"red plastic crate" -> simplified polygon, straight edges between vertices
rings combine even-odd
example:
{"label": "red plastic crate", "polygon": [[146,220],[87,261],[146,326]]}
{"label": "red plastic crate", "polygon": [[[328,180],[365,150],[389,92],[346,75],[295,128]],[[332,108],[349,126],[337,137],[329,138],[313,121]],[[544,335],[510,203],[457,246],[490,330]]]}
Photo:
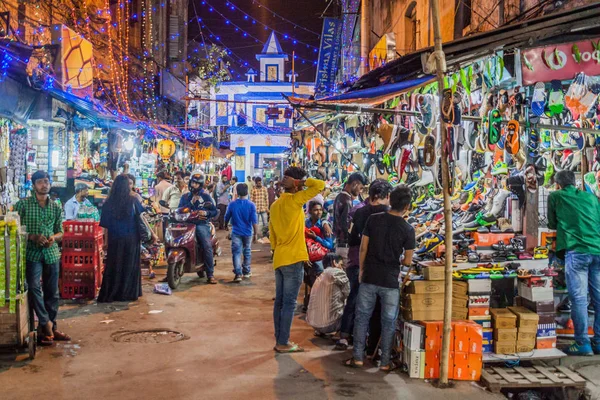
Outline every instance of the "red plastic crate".
{"label": "red plastic crate", "polygon": [[101,251],[96,250],[96,251],[88,253],[89,252],[64,251],[61,257],[61,260],[63,269],[78,268],[93,268],[98,266],[102,263],[103,259]]}
{"label": "red plastic crate", "polygon": [[64,237],[82,237],[93,238],[103,234],[102,228],[99,226],[99,222],[93,222],[71,221],[64,221],[63,224]]}
{"label": "red plastic crate", "polygon": [[101,235],[95,238],[89,237],[64,237],[62,241],[62,248],[63,252],[82,253],[93,253],[98,251],[102,249],[103,245],[103,236]]}
{"label": "red plastic crate", "polygon": [[103,260],[103,255],[101,251],[97,251],[93,253],[64,252],[61,259],[62,263],[61,267],[60,286],[61,299],[94,299],[97,295],[101,286],[104,267]]}
{"label": "red plastic crate", "polygon": [[86,299],[91,300],[95,299],[99,292],[100,286],[92,284],[63,284],[61,287],[61,299]]}

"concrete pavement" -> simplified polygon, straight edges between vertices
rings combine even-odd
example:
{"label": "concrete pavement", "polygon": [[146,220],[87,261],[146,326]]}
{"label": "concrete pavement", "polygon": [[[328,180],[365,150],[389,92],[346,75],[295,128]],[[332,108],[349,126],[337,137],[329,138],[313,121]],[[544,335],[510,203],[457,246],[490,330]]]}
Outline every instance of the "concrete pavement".
{"label": "concrete pavement", "polygon": [[[25,354],[0,354],[0,399],[36,399],[40,398],[89,400],[109,398],[122,399],[339,399],[351,397],[357,399],[472,399],[499,398],[471,383],[463,382],[450,389],[438,390],[425,381],[412,379],[401,373],[382,374],[375,369],[356,370],[343,367],[341,363],[350,353],[332,352],[333,342],[313,337],[313,331],[298,314],[293,323],[292,340],[306,348],[305,354],[279,355],[273,353],[272,301],[274,294],[274,280],[268,246],[257,244],[253,253],[253,278],[234,285],[230,253],[230,241],[222,239],[223,255],[218,258],[217,273],[218,285],[208,285],[192,274],[186,275],[179,289],[171,297],[152,293],[154,282],[144,280],[144,295],[138,302],[104,304],[88,303],[63,305],[60,311],[60,328],[75,338],[72,342],[40,349],[36,359],[30,362]],[[124,332],[153,329],[175,330],[187,336],[185,340],[169,343],[153,343],[168,336],[150,334],[131,342],[117,342],[114,338]]]}

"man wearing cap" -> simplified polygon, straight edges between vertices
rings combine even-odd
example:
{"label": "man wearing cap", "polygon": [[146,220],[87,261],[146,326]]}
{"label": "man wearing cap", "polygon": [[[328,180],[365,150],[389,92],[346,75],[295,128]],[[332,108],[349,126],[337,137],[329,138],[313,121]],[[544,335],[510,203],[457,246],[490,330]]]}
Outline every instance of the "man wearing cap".
{"label": "man wearing cap", "polygon": [[69,200],[65,203],[64,210],[64,219],[68,221],[69,220],[76,220],[81,205],[90,207],[94,205],[87,199],[88,195],[88,186],[83,183],[77,183],[75,186],[75,195]]}

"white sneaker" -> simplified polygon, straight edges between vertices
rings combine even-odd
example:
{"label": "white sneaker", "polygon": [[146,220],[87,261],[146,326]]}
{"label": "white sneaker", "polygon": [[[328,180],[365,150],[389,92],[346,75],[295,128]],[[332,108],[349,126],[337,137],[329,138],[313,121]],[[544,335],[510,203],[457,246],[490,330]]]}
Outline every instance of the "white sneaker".
{"label": "white sneaker", "polygon": [[434,178],[433,173],[431,170],[422,170],[422,175],[420,180],[415,182],[408,186],[412,187],[415,186],[419,187],[426,186],[434,182]]}
{"label": "white sneaker", "polygon": [[251,272],[247,274],[244,274],[243,277],[245,279],[250,279],[248,278],[252,277],[252,273]]}

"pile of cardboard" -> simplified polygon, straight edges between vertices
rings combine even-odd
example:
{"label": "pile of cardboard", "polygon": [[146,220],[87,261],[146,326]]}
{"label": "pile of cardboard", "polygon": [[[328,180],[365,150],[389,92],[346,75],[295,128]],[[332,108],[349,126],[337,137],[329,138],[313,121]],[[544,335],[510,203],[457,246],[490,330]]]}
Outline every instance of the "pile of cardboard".
{"label": "pile of cardboard", "polygon": [[553,281],[551,277],[532,277],[527,279],[521,279],[519,285],[519,296],[517,299],[517,303],[537,314],[539,318],[536,335],[535,349],[548,349],[555,348],[557,340],[555,314]]}
{"label": "pile of cardboard", "polygon": [[537,333],[539,322],[539,316],[527,308],[520,306],[508,307],[509,310],[517,316],[517,325],[518,331],[517,335],[516,350],[517,353],[526,352],[530,352],[535,348]]}
{"label": "pile of cardboard", "polygon": [[[450,336],[449,378],[456,380],[468,380],[479,381],[482,367],[482,328],[478,324],[468,321],[453,321]],[[424,365],[424,371],[419,370],[419,377],[427,379],[438,379],[440,372],[440,364],[443,330],[443,321],[421,321],[417,324],[422,326],[424,353],[424,364],[423,360],[423,352],[420,351],[418,362],[420,367]],[[408,366],[410,376],[416,375],[418,361],[410,356]]]}
{"label": "pile of cardboard", "polygon": [[490,310],[493,321],[493,336],[494,352],[497,354],[512,354],[516,352],[517,338],[518,334],[517,325],[517,316],[508,309],[504,308],[499,308]]}
{"label": "pile of cardboard", "polygon": [[468,283],[465,281],[453,281],[452,306],[452,319],[463,320],[467,319],[468,313],[468,304],[469,300],[468,291]]}
{"label": "pile of cardboard", "polygon": [[444,296],[445,290],[444,285],[444,281],[440,280],[433,281],[421,280],[410,281],[404,286],[402,301],[402,313],[404,321],[411,321],[415,320],[424,321],[442,320],[444,317]]}

